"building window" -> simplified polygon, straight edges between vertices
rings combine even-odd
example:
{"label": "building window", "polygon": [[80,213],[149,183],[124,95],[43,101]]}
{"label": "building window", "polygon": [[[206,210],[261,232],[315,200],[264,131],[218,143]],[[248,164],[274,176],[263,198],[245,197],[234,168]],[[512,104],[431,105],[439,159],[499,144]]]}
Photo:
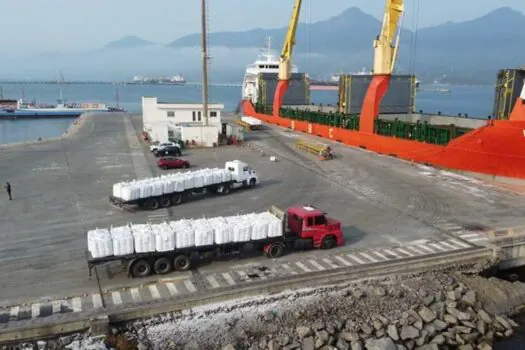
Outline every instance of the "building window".
{"label": "building window", "polygon": [[217,117],[217,112],[215,111],[211,111],[210,113],[210,117]]}
{"label": "building window", "polygon": [[175,117],[175,112],[173,111],[167,111],[167,117]]}
{"label": "building window", "polygon": [[168,138],[170,138],[174,137],[174,131],[172,130],[168,130]]}
{"label": "building window", "polygon": [[201,119],[201,111],[198,111],[198,120],[200,123]]}
{"label": "building window", "polygon": [[195,123],[196,119],[196,113],[194,110],[192,113],[192,119]]}

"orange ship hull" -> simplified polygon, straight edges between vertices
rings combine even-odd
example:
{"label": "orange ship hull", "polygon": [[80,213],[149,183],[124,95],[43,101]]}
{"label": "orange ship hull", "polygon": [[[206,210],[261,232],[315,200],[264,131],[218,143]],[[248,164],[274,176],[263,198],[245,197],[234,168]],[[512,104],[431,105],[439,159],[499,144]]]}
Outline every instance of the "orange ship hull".
{"label": "orange ship hull", "polygon": [[341,143],[349,146],[360,147],[378,153],[395,156],[399,158],[438,167],[504,177],[525,179],[525,121],[488,121],[486,126],[479,128],[453,140],[445,146],[437,145],[374,134],[367,134],[356,131],[333,127],[258,113],[250,101],[244,100],[242,104],[243,113],[269,123]]}

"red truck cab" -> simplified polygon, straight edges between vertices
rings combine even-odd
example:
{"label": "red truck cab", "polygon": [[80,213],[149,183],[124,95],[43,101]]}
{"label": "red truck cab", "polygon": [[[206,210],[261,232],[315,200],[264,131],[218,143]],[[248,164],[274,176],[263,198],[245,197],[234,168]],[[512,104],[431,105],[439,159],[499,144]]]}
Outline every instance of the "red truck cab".
{"label": "red truck cab", "polygon": [[341,222],[327,216],[325,212],[311,206],[297,206],[288,208],[286,214],[285,227],[288,235],[296,235],[301,239],[311,239],[314,248],[330,249],[335,247],[344,245],[344,240]]}

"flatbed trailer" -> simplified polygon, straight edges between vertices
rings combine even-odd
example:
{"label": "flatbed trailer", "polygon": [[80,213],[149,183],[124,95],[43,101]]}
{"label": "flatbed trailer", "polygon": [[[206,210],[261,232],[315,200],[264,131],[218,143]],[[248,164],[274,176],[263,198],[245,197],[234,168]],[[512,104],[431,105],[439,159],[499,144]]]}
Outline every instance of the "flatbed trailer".
{"label": "flatbed trailer", "polygon": [[230,194],[232,190],[247,188],[255,188],[259,183],[259,179],[255,171],[250,168],[248,164],[238,161],[226,162],[226,168],[232,172],[232,180],[208,185],[202,187],[187,189],[183,191],[176,191],[169,193],[165,193],[161,195],[144,197],[131,200],[124,200],[113,195],[109,195],[109,201],[118,207],[131,206],[135,205],[142,209],[151,210],[155,210],[161,208],[165,208],[182,204],[186,200],[192,197],[213,194],[225,195]]}
{"label": "flatbed trailer", "polygon": [[[137,253],[120,256],[111,256],[99,258],[93,258],[90,252],[86,249],[87,266],[91,277],[93,268],[111,263],[119,262],[126,266],[128,277],[146,277],[153,273],[162,275],[175,271],[189,271],[192,267],[192,262],[196,259],[216,258],[241,253],[250,245],[252,249],[259,251],[269,258],[279,258],[288,250],[307,247],[329,249],[343,245],[344,241],[340,222],[326,217],[324,212],[309,206],[291,208],[285,211],[273,206],[268,210],[282,221],[283,236],[263,238],[265,239],[201,246],[195,246],[162,252]],[[318,221],[320,225],[313,225]]]}
{"label": "flatbed trailer", "polygon": [[243,127],[248,130],[259,130],[263,128],[262,124],[254,125],[250,124],[246,122],[241,119],[236,119],[235,118],[234,123]]}

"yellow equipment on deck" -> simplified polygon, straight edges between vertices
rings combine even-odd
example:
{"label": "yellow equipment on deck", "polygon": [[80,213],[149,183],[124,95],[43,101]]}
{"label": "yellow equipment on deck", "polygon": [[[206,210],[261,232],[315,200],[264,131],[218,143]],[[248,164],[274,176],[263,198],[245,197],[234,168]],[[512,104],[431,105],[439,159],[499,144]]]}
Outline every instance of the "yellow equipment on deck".
{"label": "yellow equipment on deck", "polygon": [[252,125],[246,122],[241,119],[235,119],[233,122],[238,125],[239,125],[243,127],[247,130],[258,130],[262,129],[262,125]]}
{"label": "yellow equipment on deck", "polygon": [[303,139],[297,139],[296,144],[298,148],[319,156],[321,160],[326,160],[334,158],[331,151],[331,147],[325,144],[320,142],[310,141]]}

